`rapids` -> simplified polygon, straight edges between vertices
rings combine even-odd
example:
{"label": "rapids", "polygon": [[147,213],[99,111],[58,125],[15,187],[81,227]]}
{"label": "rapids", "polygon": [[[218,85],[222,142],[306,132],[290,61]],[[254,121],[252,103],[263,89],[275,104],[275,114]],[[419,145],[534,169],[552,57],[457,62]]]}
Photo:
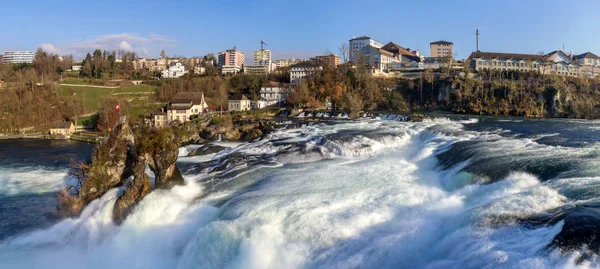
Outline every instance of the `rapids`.
{"label": "rapids", "polygon": [[[41,213],[25,215],[31,226],[10,234],[0,228],[0,268],[534,268],[599,267],[600,233],[600,122],[508,119],[495,118],[459,119],[449,116],[420,123],[397,122],[398,117],[386,116],[381,118],[356,120],[337,119],[293,129],[283,129],[251,143],[214,142],[204,145],[192,145],[181,148],[178,164],[187,184],[168,190],[157,190],[146,196],[121,227],[112,222],[112,206],[122,190],[114,189],[89,205],[79,218],[62,220],[43,225],[36,222]],[[0,207],[30,206],[22,199],[17,203],[9,199],[39,193],[54,193],[66,179],[66,168],[0,166]],[[11,228],[10,219],[0,224]]]}

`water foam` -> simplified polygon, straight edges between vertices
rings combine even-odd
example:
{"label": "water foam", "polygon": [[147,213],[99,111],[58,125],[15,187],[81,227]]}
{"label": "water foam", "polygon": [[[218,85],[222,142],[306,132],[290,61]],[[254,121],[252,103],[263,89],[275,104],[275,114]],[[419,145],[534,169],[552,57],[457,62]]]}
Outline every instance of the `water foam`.
{"label": "water foam", "polygon": [[[566,267],[575,265],[576,256],[546,250],[546,246],[561,229],[563,224],[533,229],[524,229],[514,220],[527,216],[534,215],[567,203],[563,189],[572,188],[574,183],[567,180],[543,183],[534,175],[516,171],[491,184],[475,184],[473,175],[461,174],[471,161],[464,160],[446,171],[440,171],[436,154],[450,150],[450,145],[459,141],[480,139],[488,134],[469,133],[463,137],[432,131],[433,127],[451,125],[450,130],[460,129],[462,123],[440,121],[420,123],[385,122],[374,120],[361,120],[329,125],[318,124],[295,130],[279,131],[260,141],[238,144],[212,156],[213,160],[225,159],[232,154],[268,156],[288,151],[293,147],[321,151],[325,157],[298,162],[277,159],[284,164],[276,166],[258,166],[252,170],[229,177],[223,174],[210,180],[227,182],[219,190],[209,194],[200,183],[207,175],[185,175],[186,185],[167,190],[158,190],[145,197],[132,214],[119,228],[111,222],[112,205],[119,192],[116,188],[88,206],[79,218],[64,220],[48,229],[22,235],[0,243],[0,267],[5,268],[107,268],[373,268],[473,268],[492,267],[523,268]],[[531,141],[523,141],[515,150],[539,150],[540,146]],[[194,157],[182,157],[187,162],[195,162]],[[595,265],[586,261],[582,266]]]}

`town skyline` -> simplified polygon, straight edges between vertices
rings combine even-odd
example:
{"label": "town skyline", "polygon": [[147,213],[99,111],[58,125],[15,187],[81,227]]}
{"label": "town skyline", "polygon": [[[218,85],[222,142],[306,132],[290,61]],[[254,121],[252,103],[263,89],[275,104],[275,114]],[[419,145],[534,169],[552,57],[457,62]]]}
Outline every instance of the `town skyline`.
{"label": "town skyline", "polygon": [[[0,43],[0,51],[19,50],[35,51],[39,46],[51,53],[74,55],[77,60],[96,49],[135,51],[140,57],[157,57],[163,49],[171,56],[195,57],[222,51],[235,46],[248,55],[260,47],[259,42],[262,38],[273,53],[273,60],[291,58],[307,59],[325,52],[338,53],[338,46],[354,37],[366,35],[385,43],[390,41],[428,55],[430,41],[446,40],[454,43],[454,58],[463,59],[475,50],[475,30],[480,29],[480,50],[485,51],[506,51],[535,54],[539,51],[550,52],[564,47],[567,52],[580,53],[600,50],[600,22],[595,19],[595,11],[600,7],[600,3],[592,1],[579,1],[578,5],[587,7],[568,19],[550,19],[549,14],[558,14],[565,11],[560,1],[546,1],[544,5],[522,1],[506,1],[502,3],[482,3],[474,1],[463,1],[459,4],[436,1],[430,5],[415,3],[390,3],[385,8],[366,6],[355,1],[307,1],[302,5],[269,1],[218,3],[185,1],[166,7],[157,1],[119,3],[115,1],[96,3],[64,1],[52,6],[42,5],[38,0],[27,0],[3,5],[5,15],[0,22],[8,26],[18,20],[24,26],[5,30],[5,35],[15,37]],[[27,21],[33,16],[38,21],[44,21],[43,25]],[[343,19],[353,14],[362,14],[358,19]],[[230,19],[222,19],[223,10],[228,10]],[[69,14],[65,16],[54,16],[60,12]],[[76,9],[90,12],[69,12]],[[519,6],[519,12],[514,11],[514,6]],[[267,14],[258,17],[251,14]]]}

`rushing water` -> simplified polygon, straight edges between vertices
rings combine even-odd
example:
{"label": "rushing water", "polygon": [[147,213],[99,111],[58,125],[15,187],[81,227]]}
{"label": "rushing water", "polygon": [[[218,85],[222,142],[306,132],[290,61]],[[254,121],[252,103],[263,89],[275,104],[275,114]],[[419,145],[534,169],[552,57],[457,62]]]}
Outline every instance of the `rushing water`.
{"label": "rushing water", "polygon": [[[53,195],[64,180],[65,165],[41,165],[14,154],[0,154],[0,200],[2,204],[0,234],[0,268],[540,268],[599,267],[596,253],[600,250],[600,128],[599,122],[558,120],[526,120],[511,118],[439,119],[421,123],[395,122],[392,116],[369,120],[341,120],[278,131],[261,140],[250,143],[213,142],[207,145],[182,147],[178,162],[187,184],[168,190],[157,190],[145,197],[121,227],[111,223],[112,206],[120,190],[114,189],[90,204],[78,218],[59,221],[39,221],[50,208],[42,201],[30,198],[32,194],[49,193]],[[19,228],[7,214],[22,214],[18,221],[28,223],[27,228]],[[51,154],[38,156],[50,164],[56,157]],[[56,156],[67,154],[63,149],[56,149]],[[51,146],[38,151],[53,151]]]}

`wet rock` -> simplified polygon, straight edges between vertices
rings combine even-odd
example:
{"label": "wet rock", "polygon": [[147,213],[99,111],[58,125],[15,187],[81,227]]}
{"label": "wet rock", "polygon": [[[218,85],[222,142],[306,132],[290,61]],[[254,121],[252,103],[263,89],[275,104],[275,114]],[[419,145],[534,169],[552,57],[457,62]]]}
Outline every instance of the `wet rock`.
{"label": "wet rock", "polygon": [[152,187],[148,175],[145,173],[143,173],[134,177],[128,186],[124,189],[123,193],[116,201],[113,210],[113,221],[117,224],[121,224],[132,211],[142,198],[146,196],[150,192]]}
{"label": "wet rock", "polygon": [[241,136],[241,139],[247,141],[251,141],[256,139],[262,137],[263,133],[260,129],[256,128],[255,128],[244,132]]}

